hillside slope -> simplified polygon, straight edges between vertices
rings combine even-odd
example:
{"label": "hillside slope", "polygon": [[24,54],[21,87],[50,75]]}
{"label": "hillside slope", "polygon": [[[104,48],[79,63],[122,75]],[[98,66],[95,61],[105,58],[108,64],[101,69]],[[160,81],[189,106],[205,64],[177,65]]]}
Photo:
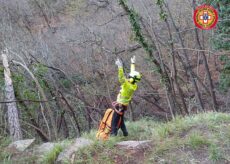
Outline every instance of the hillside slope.
{"label": "hillside slope", "polygon": [[[173,163],[182,163],[180,164],[189,163],[230,163],[230,115],[221,113],[206,113],[184,118],[178,118],[167,123],[159,123],[148,119],[128,123],[129,134],[130,134],[128,138],[124,138],[112,139],[106,143],[95,142],[93,146],[84,149],[77,153],[75,161],[77,163],[100,163]],[[116,146],[114,146],[118,140],[152,140],[152,143],[148,150],[123,150]],[[85,135],[92,139],[93,139],[95,133],[91,133],[91,135]]]}
{"label": "hillside slope", "polygon": [[[120,131],[118,137],[112,137],[106,142],[96,141],[95,136],[96,130],[93,130],[89,133],[85,133],[82,137],[93,141],[90,146],[82,148],[72,155],[70,161],[66,163],[100,163],[104,164],[111,163],[128,163],[132,164],[136,163],[140,164],[145,163],[179,163],[183,164],[188,163],[200,163],[204,164],[217,163],[223,164],[224,163],[230,163],[230,115],[223,113],[205,113],[183,118],[176,118],[175,120],[164,123],[147,118],[134,122],[127,122],[127,126],[129,131],[129,137],[123,137]],[[67,150],[74,146],[73,140],[59,141],[50,152],[46,152],[42,158],[36,156],[36,149],[37,145],[23,153],[14,155],[8,154],[4,151],[0,153],[0,163],[54,163],[60,153],[67,149]],[[123,141],[144,141],[146,140],[150,141],[147,146],[136,149],[126,147],[122,147],[117,144]],[[1,145],[1,150],[5,150],[4,149]]]}

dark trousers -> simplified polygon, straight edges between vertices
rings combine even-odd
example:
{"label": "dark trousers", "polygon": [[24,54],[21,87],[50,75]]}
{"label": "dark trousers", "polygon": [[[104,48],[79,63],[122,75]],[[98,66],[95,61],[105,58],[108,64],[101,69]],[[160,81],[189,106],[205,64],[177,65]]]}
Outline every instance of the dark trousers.
{"label": "dark trousers", "polygon": [[[111,132],[111,136],[117,136],[117,134],[120,127],[122,131],[124,136],[128,136],[128,132],[125,125],[124,120],[124,115],[125,111],[127,108],[128,107],[123,105],[117,104],[119,105],[115,106],[116,110],[114,111],[112,119]],[[118,112],[115,111],[117,110]]]}

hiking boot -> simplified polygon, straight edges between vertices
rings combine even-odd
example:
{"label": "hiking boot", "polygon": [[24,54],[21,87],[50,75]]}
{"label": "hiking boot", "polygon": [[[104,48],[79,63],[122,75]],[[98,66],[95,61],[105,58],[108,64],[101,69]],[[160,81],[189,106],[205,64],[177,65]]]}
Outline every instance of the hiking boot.
{"label": "hiking boot", "polygon": [[127,137],[128,136],[128,132],[126,131],[127,132],[123,132],[123,136]]}

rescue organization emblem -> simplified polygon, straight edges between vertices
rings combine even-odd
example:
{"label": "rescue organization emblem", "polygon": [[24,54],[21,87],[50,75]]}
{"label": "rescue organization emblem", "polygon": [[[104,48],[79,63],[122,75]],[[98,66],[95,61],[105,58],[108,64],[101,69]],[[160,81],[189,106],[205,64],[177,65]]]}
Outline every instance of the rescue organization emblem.
{"label": "rescue organization emblem", "polygon": [[199,28],[205,30],[209,30],[216,26],[218,19],[218,14],[216,10],[211,6],[207,5],[201,5],[203,6],[198,6],[194,12],[193,18],[194,20],[195,25]]}

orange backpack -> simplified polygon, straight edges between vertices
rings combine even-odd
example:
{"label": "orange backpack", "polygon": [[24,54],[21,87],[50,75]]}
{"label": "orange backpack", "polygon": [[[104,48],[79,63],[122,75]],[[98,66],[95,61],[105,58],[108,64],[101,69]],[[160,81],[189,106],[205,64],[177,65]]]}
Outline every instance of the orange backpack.
{"label": "orange backpack", "polygon": [[107,109],[100,123],[98,131],[96,135],[96,138],[102,140],[107,140],[109,138],[111,130],[112,119],[114,111],[114,110],[110,108],[108,109]]}

